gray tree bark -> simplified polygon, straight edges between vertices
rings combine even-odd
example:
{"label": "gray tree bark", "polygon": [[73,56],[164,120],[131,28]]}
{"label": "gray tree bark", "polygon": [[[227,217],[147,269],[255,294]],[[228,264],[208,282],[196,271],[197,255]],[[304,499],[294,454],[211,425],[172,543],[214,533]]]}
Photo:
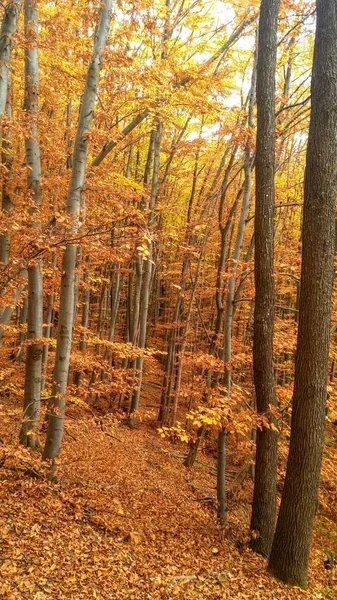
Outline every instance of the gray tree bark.
{"label": "gray tree bark", "polygon": [[[52,396],[46,441],[43,453],[43,459],[55,459],[59,454],[62,440],[65,409],[67,381],[69,368],[72,337],[74,302],[74,283],[77,247],[68,243],[63,258],[60,297],[59,326],[58,330]],[[92,57],[88,67],[86,82],[83,95],[73,154],[73,163],[66,207],[67,214],[73,218],[72,234],[76,233],[79,225],[80,205],[85,181],[88,147],[88,134],[90,130],[97,93],[97,89],[103,54],[106,45],[109,29],[113,4],[112,0],[106,0],[105,4],[101,6],[98,25],[96,30]],[[55,470],[54,465],[49,475],[53,477]]]}
{"label": "gray tree bark", "polygon": [[[28,266],[28,290],[27,345],[26,359],[23,421],[20,436],[21,443],[32,448],[39,446],[39,441],[37,432],[39,420],[41,391],[41,373],[42,347],[41,343],[43,320],[43,288],[42,261],[38,259]],[[38,230],[40,226],[40,218],[38,213],[42,202],[40,149],[38,139],[38,113],[39,71],[37,38],[38,30],[38,17],[37,4],[35,0],[24,0],[24,20],[26,47],[25,52],[25,92],[24,105],[29,127],[29,134],[25,140],[26,162],[28,168],[27,185],[31,199],[32,205],[29,209],[32,219],[31,227]]]}
{"label": "gray tree bark", "polygon": [[6,6],[0,32],[0,116],[5,112],[8,84],[9,72],[12,50],[12,41],[11,39],[17,28],[17,22],[22,0],[9,0]]}

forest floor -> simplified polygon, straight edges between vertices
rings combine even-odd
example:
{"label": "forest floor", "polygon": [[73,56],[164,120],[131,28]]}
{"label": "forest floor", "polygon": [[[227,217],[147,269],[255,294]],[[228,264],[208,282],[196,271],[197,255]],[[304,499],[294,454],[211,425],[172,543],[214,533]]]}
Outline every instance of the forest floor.
{"label": "forest floor", "polygon": [[[21,408],[1,405],[0,436],[7,454],[0,470],[1,545],[0,550],[0,598],[4,600],[89,599],[144,600],[287,599],[292,600],[324,598],[331,600],[337,598],[337,570],[324,570],[325,551],[337,546],[337,513],[323,504],[322,514],[317,518],[312,553],[308,591],[286,587],[265,573],[266,561],[247,548],[252,485],[249,478],[229,494],[227,523],[224,531],[220,531],[215,518],[215,458],[204,453],[198,455],[198,463],[191,469],[183,468],[182,457],[187,445],[173,444],[159,436],[155,419],[156,411],[152,404],[157,391],[148,387],[147,399],[152,408],[143,408],[137,430],[131,431],[110,413],[97,417],[78,407],[70,406],[66,421],[64,443],[59,469],[59,483],[50,483],[45,479],[39,457],[17,445],[15,439]],[[336,485],[328,494],[336,508]],[[5,445],[10,436],[12,445]],[[234,482],[229,481],[229,493]]]}

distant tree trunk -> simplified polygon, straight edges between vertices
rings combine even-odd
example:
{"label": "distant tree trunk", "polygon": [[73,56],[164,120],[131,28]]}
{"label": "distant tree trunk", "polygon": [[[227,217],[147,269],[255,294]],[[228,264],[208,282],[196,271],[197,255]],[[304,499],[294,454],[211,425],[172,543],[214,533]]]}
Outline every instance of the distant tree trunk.
{"label": "distant tree trunk", "polygon": [[[172,397],[172,390],[174,383],[174,370],[178,345],[177,340],[180,328],[179,321],[183,320],[182,312],[184,296],[188,281],[187,276],[190,269],[193,257],[190,252],[186,252],[183,261],[180,279],[180,289],[176,302],[172,320],[173,324],[169,334],[168,340],[167,357],[165,363],[165,372],[162,391],[160,408],[158,418],[162,425],[168,425],[170,413]],[[197,185],[199,157],[199,151],[197,151],[194,168],[192,184],[187,213],[185,240],[186,245],[191,247],[199,245],[202,246],[205,240],[204,233],[201,239],[195,232],[192,225],[192,218],[195,218],[196,211],[198,204],[195,200]],[[206,197],[203,210],[199,218],[202,222],[206,221],[212,205],[212,199],[216,197],[215,190],[224,167],[228,152],[227,149],[223,155]],[[202,185],[199,191],[198,197],[200,198],[204,185]],[[189,459],[186,462],[186,466],[191,466]],[[194,455],[192,448],[190,453]]]}
{"label": "distant tree trunk", "polygon": [[[232,356],[232,343],[234,312],[235,284],[236,279],[233,273],[228,280],[228,287],[226,299],[224,318],[224,334],[223,349],[224,371],[224,381],[227,398],[231,397],[232,375],[232,368],[231,364]],[[232,262],[231,268],[236,267],[240,259],[247,216],[250,204],[251,192],[252,153],[251,152],[252,138],[249,134],[246,145],[244,159],[244,167],[245,177],[241,210],[234,250],[231,258]],[[224,426],[219,432],[218,437],[217,489],[218,511],[218,518],[221,525],[224,524],[226,516],[226,481],[225,477],[226,463],[226,447],[227,433]],[[254,61],[252,77],[252,84],[249,96],[249,106],[248,123],[250,128],[254,127],[253,118],[253,113],[255,101],[256,71],[256,65]]]}
{"label": "distant tree trunk", "polygon": [[[150,295],[152,278],[152,272],[155,266],[153,263],[153,242],[149,239],[148,244],[149,253],[145,265],[142,283],[142,288],[141,309],[139,315],[139,338],[138,347],[144,349],[146,345],[147,325],[148,312]],[[153,225],[155,204],[157,197],[158,189],[159,167],[161,139],[161,123],[158,119],[156,128],[153,138],[153,171],[151,191],[149,206],[147,208],[149,212],[149,219],[148,223],[150,234],[153,233]],[[136,386],[133,391],[130,409],[129,422],[129,426],[134,427],[135,423],[135,418],[134,414],[138,409],[139,405],[143,373],[144,356],[139,356],[136,361],[136,369],[137,373]]]}
{"label": "distant tree trunk", "polygon": [[[12,143],[10,126],[5,126],[2,122],[2,144],[1,161],[4,168],[4,172],[2,186],[2,201],[1,206],[2,210],[6,215],[10,214],[12,207],[12,200],[10,195],[8,192],[8,184],[12,169]],[[7,230],[0,234],[0,263],[7,265],[9,261],[10,241],[10,235],[8,230]],[[7,81],[7,100],[5,109],[8,119],[12,119],[11,95],[12,97],[11,78],[9,75]],[[5,288],[0,292],[5,293]]]}
{"label": "distant tree trunk", "polygon": [[[45,325],[43,334],[45,338],[52,338],[52,321],[54,309],[54,303],[55,297],[54,290],[54,286],[52,283],[52,289],[51,293],[47,295],[45,315]],[[44,343],[43,347],[42,356],[42,362],[41,385],[41,391],[45,390],[47,371],[48,358],[49,350],[49,343]],[[56,254],[53,254],[51,262],[51,266],[54,271],[56,268]]]}
{"label": "distant tree trunk", "polygon": [[[119,272],[120,265],[116,265],[116,270],[111,270],[111,282],[110,305],[110,320],[108,334],[108,342],[112,342],[114,339],[116,326],[121,294],[122,290],[123,282],[124,275]],[[110,367],[112,363],[112,357],[111,348],[107,346],[104,353],[104,359]],[[109,373],[103,368],[101,371],[101,380],[104,381]]]}
{"label": "distant tree trunk", "polygon": [[[191,263],[192,258],[190,253],[186,253],[183,258],[179,285],[180,289],[175,304],[172,321],[172,326],[170,330],[168,338],[167,357],[165,363],[165,370],[158,420],[164,425],[169,424],[169,413],[171,405],[171,396],[173,384],[173,375],[176,353],[177,338],[180,318],[185,290],[187,283],[187,276]],[[198,171],[199,151],[197,151],[195,160],[192,183],[187,212],[187,217],[185,237],[186,243],[192,246],[196,242],[195,234],[191,233],[191,225],[192,211],[196,190]]]}
{"label": "distant tree trunk", "polygon": [[185,353],[188,339],[188,332],[192,314],[193,304],[195,300],[196,289],[198,284],[200,270],[204,256],[206,243],[208,238],[208,227],[204,233],[203,243],[200,248],[198,260],[194,277],[194,280],[192,285],[190,298],[184,320],[184,328],[183,326],[181,345],[179,354],[177,358],[176,377],[172,410],[169,423],[172,428],[176,426],[177,413],[181,387]]}
{"label": "distant tree trunk", "polygon": [[[38,259],[28,266],[28,302],[27,335],[28,344],[26,354],[23,422],[20,434],[21,443],[32,448],[38,447],[39,443],[37,432],[40,411],[42,348],[41,344],[43,321],[43,290],[42,261]],[[38,20],[37,3],[33,0],[24,0],[24,20],[26,45],[25,52],[25,93],[24,106],[29,124],[29,133],[25,140],[26,160],[28,169],[27,184],[33,205],[28,209],[34,220],[31,227],[38,230],[40,226],[40,217],[38,213],[41,207],[42,196],[41,183],[41,168],[40,149],[38,139],[38,112],[39,74],[37,38],[38,30]],[[34,344],[33,340],[37,340]]]}
{"label": "distant tree trunk", "polygon": [[[256,195],[255,218],[255,305],[254,320],[253,365],[257,412],[261,415],[268,415],[269,408],[276,403],[273,360],[274,304],[274,282],[273,277],[274,255],[274,184],[275,162],[275,79],[277,44],[277,23],[279,7],[279,0],[262,0],[261,4],[258,37],[257,82],[257,132],[256,155]],[[257,429],[255,474],[251,524],[254,535],[251,540],[251,547],[261,555],[269,556],[275,527],[277,462],[277,432],[271,428],[262,426]]]}
{"label": "distant tree trunk", "polygon": [[326,388],[327,378],[334,254],[335,225],[334,221],[336,192],[337,158],[337,8],[335,0],[317,0],[317,19],[311,90],[311,100],[312,104],[305,173],[302,239],[302,266],[299,305],[299,319],[290,445],[285,483],[279,515],[269,563],[269,571],[284,582],[305,587],[307,583],[307,570],[314,518],[317,506],[322,452],[325,428]]}
{"label": "distant tree trunk", "polygon": [[[143,260],[142,256],[138,256],[134,264],[134,271],[129,273],[129,280],[127,300],[127,315],[126,342],[130,342],[136,347],[138,344],[140,332],[140,321],[141,299],[143,280]],[[143,178],[144,187],[147,189],[151,181],[151,172],[153,157],[155,134],[154,128],[151,132]],[[127,402],[125,402],[124,395],[121,396],[119,404],[122,406],[124,403],[124,409],[130,414],[136,376],[136,358],[130,362],[130,369],[132,369],[132,383],[128,395]],[[148,209],[148,203],[143,195],[140,204],[141,209]],[[122,368],[127,369],[130,361],[127,357],[123,359]],[[133,426],[130,420],[129,425]]]}
{"label": "distant tree trunk", "polygon": [[[48,424],[47,436],[43,454],[43,459],[53,459],[58,456],[62,441],[67,382],[69,369],[73,322],[74,302],[74,281],[77,249],[75,245],[67,245],[63,258],[61,283],[59,320],[52,394]],[[88,134],[90,130],[97,93],[97,89],[103,54],[107,40],[113,4],[112,0],[107,0],[101,5],[98,25],[95,36],[93,54],[88,68],[85,87],[83,95],[73,154],[73,163],[66,207],[67,213],[75,219],[72,228],[72,233],[77,233],[81,199],[85,180],[88,146]],[[55,469],[53,465],[49,476],[53,477]]]}
{"label": "distant tree trunk", "polygon": [[[86,264],[83,277],[82,304],[81,326],[85,329],[88,328],[89,319],[90,299],[90,289],[88,284],[90,273],[90,258],[88,255],[85,260]],[[87,347],[87,335],[85,331],[81,331],[80,335],[79,348],[80,352],[84,353]],[[73,381],[76,386],[80,386],[82,375],[82,371],[77,369],[74,373]]]}

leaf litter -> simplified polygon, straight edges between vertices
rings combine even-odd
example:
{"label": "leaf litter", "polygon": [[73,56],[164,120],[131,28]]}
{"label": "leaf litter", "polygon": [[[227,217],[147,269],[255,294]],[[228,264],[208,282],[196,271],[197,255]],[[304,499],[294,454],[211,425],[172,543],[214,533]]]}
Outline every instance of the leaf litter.
{"label": "leaf litter", "polygon": [[204,454],[198,458],[199,468],[187,469],[183,467],[181,457],[186,446],[173,445],[158,435],[154,426],[154,414],[144,413],[141,423],[134,432],[111,420],[111,436],[105,435],[109,428],[109,415],[105,418],[106,426],[98,429],[96,420],[76,406],[74,415],[67,420],[64,444],[59,467],[59,483],[50,483],[42,476],[33,476],[34,471],[41,475],[40,458],[19,447],[0,469],[1,548],[0,553],[0,599],[5,600],[87,599],[110,600],[170,600],[263,599],[294,600],[314,598],[336,598],[336,572],[326,572],[322,566],[322,540],[316,535],[313,546],[309,590],[305,591],[280,584],[266,573],[266,561],[249,550],[248,541],[251,483],[247,482],[229,501],[227,523],[224,531],[220,531],[216,521],[214,459]]}

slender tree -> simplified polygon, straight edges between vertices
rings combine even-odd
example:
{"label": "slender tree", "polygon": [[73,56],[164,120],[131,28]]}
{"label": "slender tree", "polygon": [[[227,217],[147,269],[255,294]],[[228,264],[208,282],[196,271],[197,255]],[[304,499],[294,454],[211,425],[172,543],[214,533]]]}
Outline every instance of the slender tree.
{"label": "slender tree", "polygon": [[[233,333],[234,311],[235,285],[236,281],[234,273],[229,277],[224,316],[224,338],[223,343],[224,375],[224,382],[227,398],[231,397],[232,375],[232,368],[231,364],[232,356],[232,339]],[[232,265],[234,268],[240,259],[247,216],[249,208],[251,196],[252,152],[251,150],[252,140],[251,132],[249,133],[246,145],[244,157],[244,169],[245,177],[243,191],[243,196],[237,234],[233,253],[231,257]],[[225,427],[222,427],[218,435],[217,489],[218,511],[218,519],[223,525],[226,517],[226,448],[227,432]],[[254,126],[253,115],[255,100],[256,76],[256,65],[254,60],[251,89],[249,95],[248,124],[252,130]]]}
{"label": "slender tree", "polygon": [[[76,245],[68,244],[63,256],[59,318],[55,364],[53,379],[52,400],[49,406],[50,413],[48,421],[48,430],[43,455],[44,459],[53,459],[58,456],[62,441],[65,406],[65,400],[70,358],[74,310],[74,284],[77,249]],[[90,130],[97,93],[97,89],[103,54],[108,36],[113,4],[112,0],[106,0],[105,4],[101,6],[98,25],[96,30],[92,57],[88,67],[85,87],[83,95],[73,154],[73,162],[66,207],[67,214],[73,219],[72,235],[76,234],[78,227],[81,201],[85,180],[88,146],[88,134]],[[56,468],[52,467],[50,475],[52,478]]]}
{"label": "slender tree", "polygon": [[312,77],[311,94],[312,104],[306,162],[302,235],[302,266],[299,305],[299,318],[290,445],[285,483],[278,520],[269,563],[269,571],[285,582],[305,587],[307,583],[307,572],[310,546],[317,503],[325,425],[326,384],[327,378],[334,254],[337,159],[337,8],[335,0],[317,0],[317,18]]}
{"label": "slender tree", "polygon": [[[153,242],[149,239],[148,246],[149,254],[145,263],[144,273],[142,279],[142,301],[139,314],[139,339],[138,346],[143,349],[146,345],[147,325],[152,276],[155,265],[153,259]],[[146,207],[149,212],[149,229],[152,233],[154,217],[155,202],[156,202],[158,187],[159,167],[161,135],[161,123],[158,119],[153,138],[153,173],[151,191],[149,205]],[[143,366],[144,358],[142,354],[136,361],[136,369],[138,373],[136,388],[134,389],[131,404],[129,422],[130,426],[134,427],[134,414],[137,410],[139,406],[143,372]]]}
{"label": "slender tree", "polygon": [[[12,162],[11,139],[11,134],[10,127],[3,127],[3,116],[5,112],[10,120],[12,116],[11,98],[12,94],[11,84],[10,65],[12,53],[12,36],[15,32],[17,28],[17,22],[21,4],[21,0],[14,1],[9,0],[5,8],[0,33],[0,112],[1,124],[0,128],[1,134],[2,158],[2,163],[6,166],[7,172],[2,185],[2,198],[1,207],[5,214],[9,214],[12,207],[12,202],[7,190],[8,176],[11,171]],[[10,244],[10,236],[8,231],[5,231],[0,234],[0,263],[8,264]],[[12,314],[12,307],[8,307],[0,310],[0,323],[5,325],[8,324]],[[0,327],[0,344],[1,346],[3,330]],[[1,294],[5,294],[6,288],[0,290]]]}
{"label": "slender tree", "polygon": [[12,50],[12,36],[15,32],[17,27],[17,22],[21,4],[21,0],[9,0],[6,5],[0,31],[0,112],[0,116],[4,113],[6,104],[9,73]]}
{"label": "slender tree", "polygon": [[[276,403],[273,361],[274,296],[273,270],[274,266],[274,184],[275,162],[275,80],[277,45],[277,23],[279,7],[279,0],[262,0],[261,4],[258,35],[257,88],[256,196],[255,219],[255,300],[253,354],[253,365],[257,412],[261,415],[268,415],[269,408]],[[277,433],[270,427],[262,426],[258,428],[256,442],[256,462],[251,524],[251,528],[254,532],[251,542],[252,549],[265,556],[269,555],[273,537],[275,521],[276,498],[277,450]]]}
{"label": "slender tree", "polygon": [[[37,2],[33,0],[24,0],[24,20],[26,45],[25,52],[25,91],[24,108],[26,112],[28,133],[25,140],[26,160],[28,169],[27,184],[32,204],[29,209],[32,221],[31,228],[39,229],[39,217],[38,213],[42,202],[40,149],[38,139],[38,126],[37,122],[38,112],[39,76],[38,50],[37,43],[38,19]],[[27,347],[26,360],[23,422],[20,435],[21,443],[30,447],[36,447],[39,443],[36,430],[38,423],[40,408],[42,349],[41,343],[43,319],[43,288],[42,261],[38,259],[28,266],[28,297],[27,338],[29,342]]]}

